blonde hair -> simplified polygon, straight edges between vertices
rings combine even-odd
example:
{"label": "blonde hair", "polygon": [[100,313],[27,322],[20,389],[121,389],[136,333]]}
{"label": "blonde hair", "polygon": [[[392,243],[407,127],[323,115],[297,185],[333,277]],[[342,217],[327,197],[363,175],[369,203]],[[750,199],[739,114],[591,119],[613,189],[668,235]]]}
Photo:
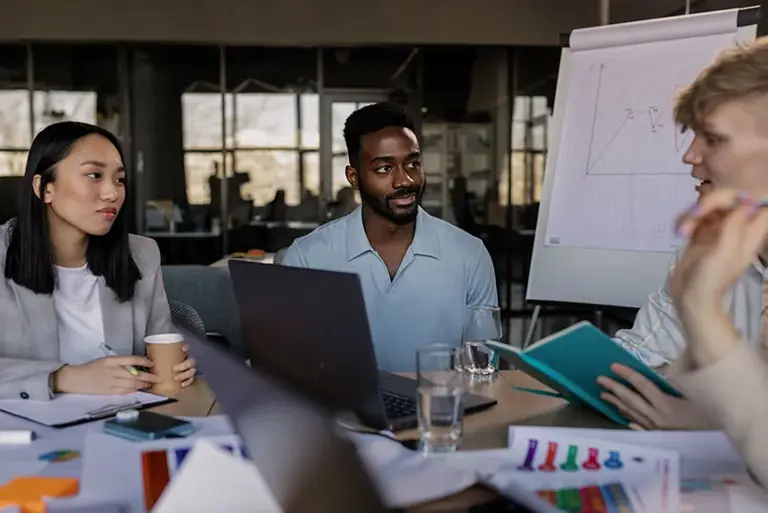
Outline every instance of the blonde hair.
{"label": "blonde hair", "polygon": [[674,120],[684,127],[696,130],[701,127],[706,117],[722,104],[736,100],[748,100],[768,93],[768,37],[762,37],[752,43],[738,46],[721,52],[713,63],[701,72],[694,82],[679,92],[674,110]]}

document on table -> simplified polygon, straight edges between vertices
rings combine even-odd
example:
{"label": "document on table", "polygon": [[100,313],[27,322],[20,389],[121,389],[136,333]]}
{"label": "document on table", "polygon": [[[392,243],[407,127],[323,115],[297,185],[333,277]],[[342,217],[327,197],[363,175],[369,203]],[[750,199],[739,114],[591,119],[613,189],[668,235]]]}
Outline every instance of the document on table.
{"label": "document on table", "polygon": [[140,409],[176,401],[174,399],[143,392],[136,392],[131,394],[117,395],[96,395],[62,394],[49,401],[38,401],[19,399],[0,399],[0,410],[36,423],[51,427],[66,427],[113,416],[119,411],[132,408]]}
{"label": "document on table", "polygon": [[549,434],[558,435],[564,434],[608,441],[640,445],[657,449],[673,450],[679,453],[681,461],[680,473],[681,479],[705,479],[709,477],[747,473],[745,462],[722,431],[638,431],[630,430],[552,427],[510,426],[508,445],[512,445],[515,438]]}
{"label": "document on table", "polygon": [[629,513],[679,513],[679,457],[676,452],[634,445],[574,436],[568,433],[556,434],[533,430],[522,436],[517,433],[507,449],[472,452],[460,452],[444,456],[447,463],[461,469],[474,471],[482,482],[503,492],[513,484],[536,493],[552,505],[573,511],[574,502],[584,504],[584,500],[594,507],[583,511],[601,510],[595,504],[602,504],[603,510],[610,510],[609,504],[621,504],[620,510]]}
{"label": "document on table", "polygon": [[575,435],[603,441],[630,443],[656,449],[675,450],[680,456],[680,472],[681,506],[683,510],[698,513],[749,513],[768,510],[768,496],[756,486],[748,476],[745,462],[722,431],[634,431],[628,430],[552,427],[509,426],[509,445],[534,435]]}

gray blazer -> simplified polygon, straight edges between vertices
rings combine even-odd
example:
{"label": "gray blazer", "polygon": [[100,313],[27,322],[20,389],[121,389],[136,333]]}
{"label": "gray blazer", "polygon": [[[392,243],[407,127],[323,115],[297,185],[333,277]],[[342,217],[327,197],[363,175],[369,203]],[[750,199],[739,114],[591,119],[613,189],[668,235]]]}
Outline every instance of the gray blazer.
{"label": "gray blazer", "polygon": [[[3,277],[8,243],[9,227],[7,223],[0,226],[0,398],[16,398],[47,400],[51,399],[48,375],[64,365],[59,359],[59,345],[56,315],[52,296],[35,293]],[[153,334],[175,332],[160,270],[161,258],[156,242],[148,238],[130,235],[130,250],[143,278],[136,285],[131,302],[120,303],[112,290],[107,287],[103,277],[99,277],[100,293],[105,341],[118,355],[145,354],[144,337]]]}

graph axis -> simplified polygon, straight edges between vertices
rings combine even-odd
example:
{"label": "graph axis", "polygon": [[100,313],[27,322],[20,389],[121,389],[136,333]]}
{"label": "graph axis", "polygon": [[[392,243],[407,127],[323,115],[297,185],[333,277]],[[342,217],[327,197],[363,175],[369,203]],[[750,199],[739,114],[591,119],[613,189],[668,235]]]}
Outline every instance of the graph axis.
{"label": "graph axis", "polygon": [[[659,129],[664,127],[663,118],[663,111],[657,106],[653,105],[643,109],[634,109],[630,107],[624,109],[625,115],[601,150],[595,153],[595,136],[603,83],[603,75],[605,71],[605,64],[601,63],[599,68],[594,107],[591,125],[585,175],[590,177],[611,176],[679,176],[679,172],[666,171],[635,173],[609,172],[605,173],[594,173],[593,169],[597,166],[630,121],[634,121],[638,115],[647,115],[651,132],[655,133]],[[689,137],[685,132],[674,130],[674,144],[676,152],[680,153],[687,144]]]}

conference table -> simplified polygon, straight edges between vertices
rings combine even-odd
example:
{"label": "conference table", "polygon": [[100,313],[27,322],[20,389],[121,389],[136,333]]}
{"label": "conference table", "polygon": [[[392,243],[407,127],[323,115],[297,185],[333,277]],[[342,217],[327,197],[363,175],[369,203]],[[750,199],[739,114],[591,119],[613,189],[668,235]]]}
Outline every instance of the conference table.
{"label": "conference table", "polygon": [[[502,371],[496,380],[489,383],[468,385],[468,391],[497,399],[498,404],[491,409],[466,416],[464,420],[464,433],[460,450],[476,450],[506,447],[508,426],[512,424],[521,425],[538,425],[576,427],[619,428],[617,424],[590,411],[571,406],[563,400],[555,397],[516,390],[514,386],[525,388],[545,390],[541,384],[520,371]],[[178,402],[154,408],[155,411],[178,416],[204,416],[222,413],[213,393],[202,379],[176,397]],[[476,486],[452,497],[419,505],[408,510],[414,512],[441,512],[458,511],[493,498],[493,494],[489,490]],[[397,433],[400,439],[418,438],[418,430],[414,429]]]}

